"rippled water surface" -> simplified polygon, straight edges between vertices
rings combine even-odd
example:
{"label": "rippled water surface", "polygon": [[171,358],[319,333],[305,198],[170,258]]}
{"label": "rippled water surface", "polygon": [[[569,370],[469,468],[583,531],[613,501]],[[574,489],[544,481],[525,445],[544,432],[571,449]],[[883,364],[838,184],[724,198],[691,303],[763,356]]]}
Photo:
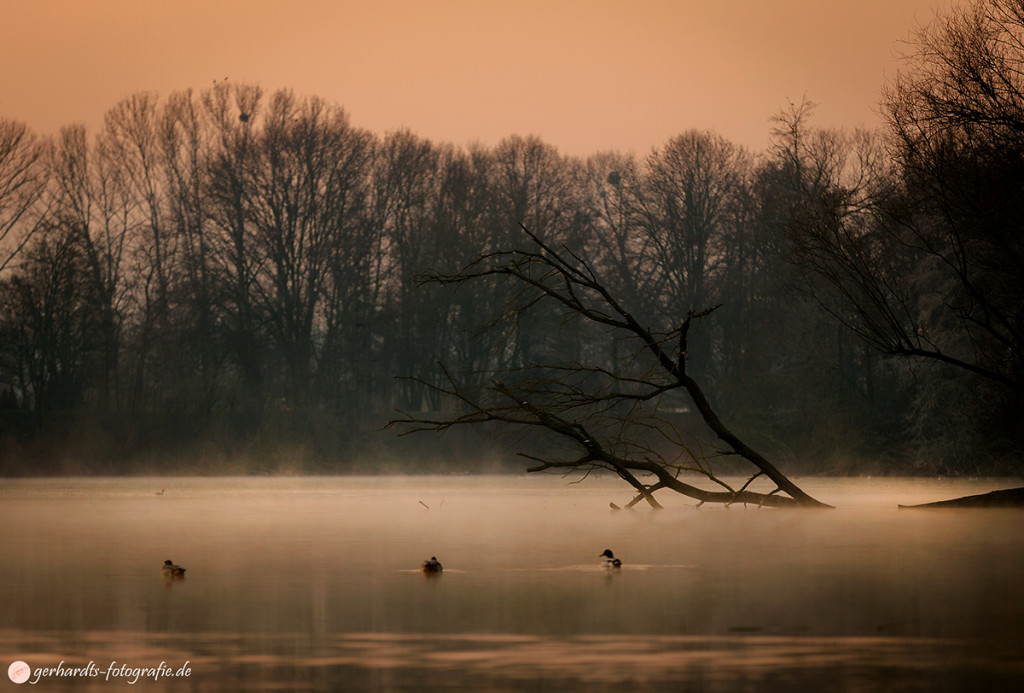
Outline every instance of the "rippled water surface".
{"label": "rippled water surface", "polygon": [[[1020,482],[913,480],[801,480],[805,491],[838,507],[831,511],[695,508],[689,500],[665,497],[666,510],[609,511],[609,501],[622,505],[631,497],[621,481],[594,478],[574,485],[559,477],[455,477],[0,480],[0,517],[4,546],[0,570],[0,663],[25,662],[36,672],[41,690],[107,690],[124,686],[133,668],[189,666],[188,677],[170,678],[137,672],[146,690],[549,691],[756,691],[769,690],[890,691],[1024,690],[1024,510],[900,511],[897,506],[992,490]],[[159,571],[165,558],[187,567],[185,580],[165,581]],[[624,560],[621,571],[605,571],[597,556],[608,547]],[[446,567],[441,576],[423,576],[417,566],[434,554]]]}

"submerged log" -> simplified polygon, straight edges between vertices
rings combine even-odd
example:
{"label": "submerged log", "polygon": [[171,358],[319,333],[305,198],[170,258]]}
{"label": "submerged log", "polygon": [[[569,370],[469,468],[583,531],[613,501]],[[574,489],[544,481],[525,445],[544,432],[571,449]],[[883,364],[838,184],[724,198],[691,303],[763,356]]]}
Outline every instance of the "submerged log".
{"label": "submerged log", "polygon": [[928,503],[913,505],[899,505],[899,509],[983,508],[1024,508],[1024,487],[993,491],[987,493]]}

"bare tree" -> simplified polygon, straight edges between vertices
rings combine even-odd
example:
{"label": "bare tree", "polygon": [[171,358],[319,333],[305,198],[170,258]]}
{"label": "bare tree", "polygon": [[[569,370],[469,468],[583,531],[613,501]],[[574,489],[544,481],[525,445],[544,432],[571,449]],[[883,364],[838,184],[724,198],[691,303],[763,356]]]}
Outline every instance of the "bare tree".
{"label": "bare tree", "polygon": [[133,226],[133,204],[125,172],[118,158],[100,144],[91,146],[84,126],[71,126],[61,129],[49,163],[53,185],[53,199],[48,225],[71,234],[83,257],[89,297],[93,302],[90,308],[99,326],[103,354],[99,379],[102,407],[116,405],[120,396],[119,376],[124,323],[127,310],[127,295],[133,282],[125,262]]}
{"label": "bare tree", "polygon": [[93,350],[94,318],[84,259],[78,237],[73,229],[59,228],[36,235],[25,251],[25,258],[10,278],[0,282],[0,338],[5,343],[4,359],[0,360],[0,372],[20,396],[20,406],[34,413],[40,423],[56,413],[72,411],[82,402],[90,372],[90,354]]}
{"label": "bare tree", "polygon": [[[612,471],[632,486],[637,494],[630,504],[645,500],[654,507],[660,506],[653,494],[665,488],[706,503],[750,503],[769,506],[828,507],[808,495],[754,449],[738,438],[719,418],[701,387],[687,372],[688,342],[691,329],[715,310],[690,311],[676,328],[656,331],[644,326],[610,293],[589,263],[566,248],[556,249],[523,227],[530,242],[529,248],[488,252],[457,274],[428,273],[421,278],[428,283],[459,286],[481,282],[509,282],[511,291],[504,318],[521,322],[540,309],[552,307],[568,324],[597,326],[607,331],[609,339],[623,339],[634,348],[627,362],[615,370],[573,361],[543,363],[500,373],[484,388],[473,393],[457,386],[454,376],[441,390],[460,404],[462,410],[447,417],[434,418],[408,413],[390,423],[408,433],[418,431],[444,431],[454,427],[494,422],[553,435],[554,441],[540,453],[519,453],[537,463],[528,472],[557,469],[587,473],[598,470]],[[657,408],[678,391],[687,394],[706,425],[723,447],[720,454],[754,467],[752,473],[742,485],[728,484],[710,458],[689,446],[688,437]],[[697,474],[712,485],[710,489],[689,482],[683,473]],[[754,490],[759,479],[771,482],[770,490]]]}
{"label": "bare tree", "polygon": [[894,181],[879,139],[869,133],[816,130],[807,124],[813,106],[805,103],[777,116],[774,148],[787,180],[791,205],[787,233],[790,257],[821,283],[810,287],[810,293],[846,327],[883,352],[895,354],[924,350],[928,337],[915,304],[917,296],[912,283],[913,253],[885,223],[883,206],[892,194]]}
{"label": "bare tree", "polygon": [[886,91],[885,102],[894,155],[903,177],[899,196],[891,207],[891,232],[929,265],[929,271],[947,286],[941,309],[932,312],[947,321],[947,330],[958,337],[956,346],[937,342],[908,350],[914,355],[934,359],[962,369],[1024,395],[1024,238],[1021,225],[1024,201],[1024,5],[1017,0],[981,0],[954,8],[917,32],[906,65]]}
{"label": "bare tree", "polygon": [[[388,311],[395,321],[388,331],[390,335],[388,351],[394,356],[399,372],[408,373],[423,372],[424,360],[436,353],[445,327],[429,302],[435,298],[415,289],[414,274],[423,268],[436,264],[443,248],[433,227],[439,196],[440,150],[427,140],[420,139],[407,130],[388,134],[378,148],[373,177],[373,210],[375,225],[384,231],[388,252]],[[425,390],[417,381],[405,380],[400,383],[398,397],[403,409],[421,408]]]}
{"label": "bare tree", "polygon": [[175,408],[195,410],[199,420],[207,421],[216,396],[217,379],[223,363],[224,344],[217,329],[223,307],[218,294],[213,263],[211,209],[207,171],[210,154],[210,131],[204,127],[202,107],[191,91],[172,94],[159,113],[158,138],[164,175],[165,205],[170,235],[176,238],[180,253],[180,262],[172,282],[175,310],[174,316],[177,370],[190,374],[169,389],[178,391]]}
{"label": "bare tree", "polygon": [[[498,228],[503,236],[507,219],[495,203],[498,174],[498,165],[490,149],[475,145],[464,151],[447,146],[440,157],[438,200],[429,232],[437,246],[428,263],[411,269],[416,272],[443,264],[466,266],[476,257],[478,248],[492,249],[501,244],[494,236]],[[497,288],[479,283],[433,297],[436,302],[432,314],[441,328],[440,339],[434,358],[461,364],[457,376],[467,386],[480,384],[480,373],[493,366],[496,356],[493,342],[500,339],[486,339],[478,328],[500,309],[502,298]],[[438,390],[428,388],[425,393],[430,407],[438,410],[441,404]],[[440,383],[444,375],[435,371],[433,383]]]}
{"label": "bare tree", "polygon": [[[555,238],[579,248],[577,216],[580,205],[572,199],[576,191],[575,161],[560,154],[556,148],[535,136],[526,137],[512,136],[502,140],[490,153],[494,163],[492,186],[496,213],[492,227],[494,235],[491,248],[507,247],[509,239],[518,235],[520,221],[546,238]],[[502,359],[511,364],[523,364],[543,358],[546,347],[554,346],[564,353],[565,349],[578,350],[577,332],[558,332],[553,325],[546,322],[547,316],[540,314],[530,322],[514,321],[505,323],[511,338],[507,343],[512,348],[501,352]],[[557,335],[563,344],[553,345]]]}
{"label": "bare tree", "polygon": [[788,163],[798,195],[791,237],[799,261],[833,289],[832,302],[825,304],[840,320],[884,354],[943,363],[1019,394],[1024,392],[1024,292],[1024,250],[1020,222],[1024,204],[1024,6],[1012,0],[983,0],[956,8],[919,31],[905,67],[887,90],[885,102],[889,124],[889,150],[872,134],[817,131],[806,126],[811,107],[806,103],[779,116],[776,132],[777,153]]}
{"label": "bare tree", "polygon": [[[346,111],[316,98],[298,99],[290,91],[279,91],[270,97],[253,177],[255,194],[249,207],[256,245],[264,264],[256,282],[271,332],[280,351],[290,391],[286,395],[294,402],[308,404],[317,355],[316,325],[322,318],[326,288],[332,269],[357,264],[364,252],[359,240],[366,187],[372,139],[368,133],[351,125]],[[361,280],[357,272],[348,276]]]}
{"label": "bare tree", "polygon": [[586,188],[585,198],[595,235],[590,255],[598,265],[606,268],[607,274],[605,281],[613,294],[629,301],[641,314],[652,314],[658,312],[649,304],[660,293],[655,287],[660,284],[659,273],[652,264],[657,252],[652,247],[655,238],[644,232],[643,206],[639,199],[642,194],[641,175],[634,157],[614,152],[606,152],[589,157],[585,164],[584,184]]}
{"label": "bare tree", "polygon": [[27,243],[40,225],[45,215],[43,210],[35,208],[45,192],[48,176],[46,161],[47,143],[32,133],[25,124],[0,118],[0,273]]}
{"label": "bare tree", "polygon": [[105,114],[105,127],[101,135],[101,144],[111,161],[116,161],[124,169],[125,181],[133,196],[138,234],[134,249],[142,254],[143,272],[146,276],[147,289],[144,298],[147,321],[158,325],[168,318],[171,277],[176,271],[175,259],[177,239],[167,227],[165,210],[167,190],[160,143],[158,97],[151,93],[141,92],[128,97],[117,104]]}
{"label": "bare tree", "polygon": [[709,132],[689,131],[673,138],[660,150],[656,150],[646,159],[643,191],[640,195],[645,234],[650,238],[664,287],[668,310],[678,312],[685,306],[709,304],[711,299],[710,279],[722,257],[722,245],[728,211],[739,186],[746,157],[745,152],[720,136]]}
{"label": "bare tree", "polygon": [[811,292],[830,312],[880,354],[896,358],[887,365],[905,374],[902,409],[891,417],[904,419],[903,441],[910,438],[922,464],[953,463],[955,469],[977,471],[979,463],[1019,465],[1018,451],[1024,432],[1018,412],[1024,395],[1024,250],[1021,220],[1024,216],[1024,8],[1018,0],[979,0],[957,5],[917,30],[902,69],[885,91],[883,105],[888,122],[884,140],[868,133],[839,133],[810,129],[806,104],[781,115],[776,132],[776,153],[791,175],[793,216],[788,238],[796,260],[807,272]]}
{"label": "bare tree", "polygon": [[248,211],[254,194],[253,172],[258,158],[257,127],[262,118],[262,89],[252,85],[236,85],[221,81],[201,95],[203,120],[209,132],[210,150],[206,165],[206,192],[211,229],[210,256],[222,317],[221,331],[225,339],[229,360],[238,371],[238,388],[229,394],[237,421],[253,429],[259,426],[264,408],[263,328],[256,305],[256,282],[261,261],[255,252],[256,242]]}

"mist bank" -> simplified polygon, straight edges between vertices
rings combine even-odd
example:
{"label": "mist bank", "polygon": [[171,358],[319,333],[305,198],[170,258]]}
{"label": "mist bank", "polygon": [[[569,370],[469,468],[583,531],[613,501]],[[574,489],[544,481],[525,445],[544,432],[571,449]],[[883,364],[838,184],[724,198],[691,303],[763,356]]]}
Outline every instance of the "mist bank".
{"label": "mist bank", "polygon": [[[336,431],[329,420],[319,430],[306,426],[290,431],[283,423],[242,440],[235,436],[187,435],[169,419],[148,437],[134,428],[130,433],[115,425],[80,420],[49,428],[46,436],[21,439],[7,431],[3,437],[2,477],[91,476],[164,476],[466,474],[523,474],[530,464],[518,452],[536,452],[545,440],[528,440],[501,429],[461,430],[399,438],[390,430],[383,430],[384,418],[358,430]],[[1019,466],[994,460],[980,460],[970,468],[937,472],[935,467],[881,456],[867,458],[839,448],[821,448],[820,455],[799,456],[786,444],[751,432],[751,438],[774,460],[793,474],[837,477],[884,476],[1019,477]],[[725,474],[740,475],[745,471],[741,465],[719,460],[716,464]],[[714,441],[706,437],[699,445],[714,446]]]}

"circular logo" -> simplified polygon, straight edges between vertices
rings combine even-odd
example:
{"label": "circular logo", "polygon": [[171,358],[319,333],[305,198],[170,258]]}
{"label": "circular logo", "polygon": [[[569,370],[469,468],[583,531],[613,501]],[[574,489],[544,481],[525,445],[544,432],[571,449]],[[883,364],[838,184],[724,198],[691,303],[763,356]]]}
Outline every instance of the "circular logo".
{"label": "circular logo", "polygon": [[29,678],[31,673],[31,668],[25,661],[15,661],[9,666],[8,673],[9,677],[12,682],[19,684],[26,682]]}

